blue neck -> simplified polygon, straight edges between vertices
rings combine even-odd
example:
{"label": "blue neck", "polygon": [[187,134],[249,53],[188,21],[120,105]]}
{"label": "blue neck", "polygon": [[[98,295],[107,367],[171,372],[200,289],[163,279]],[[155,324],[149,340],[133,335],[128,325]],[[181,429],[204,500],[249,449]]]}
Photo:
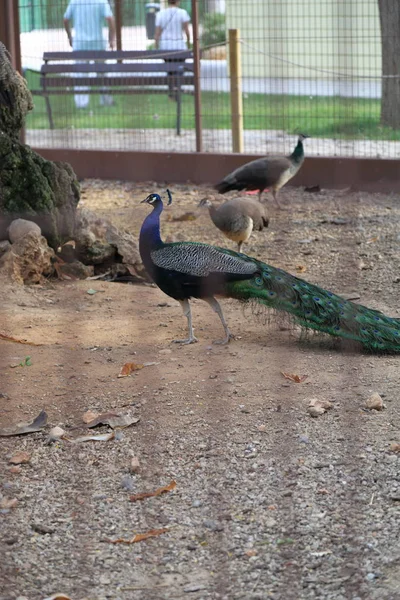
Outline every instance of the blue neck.
{"label": "blue neck", "polygon": [[143,223],[141,228],[139,241],[141,249],[146,249],[149,251],[153,248],[163,243],[162,242],[160,234],[160,216],[163,210],[163,204],[160,199],[154,206],[153,210],[146,218]]}

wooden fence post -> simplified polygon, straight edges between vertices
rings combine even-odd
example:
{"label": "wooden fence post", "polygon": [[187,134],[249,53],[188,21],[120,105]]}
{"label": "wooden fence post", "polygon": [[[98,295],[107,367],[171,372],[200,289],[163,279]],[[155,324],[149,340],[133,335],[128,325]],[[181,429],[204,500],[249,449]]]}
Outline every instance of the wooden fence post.
{"label": "wooden fence post", "polygon": [[229,55],[230,77],[231,113],[232,143],[232,151],[236,153],[243,153],[243,111],[242,88],[241,54],[240,43],[240,29],[229,29]]}

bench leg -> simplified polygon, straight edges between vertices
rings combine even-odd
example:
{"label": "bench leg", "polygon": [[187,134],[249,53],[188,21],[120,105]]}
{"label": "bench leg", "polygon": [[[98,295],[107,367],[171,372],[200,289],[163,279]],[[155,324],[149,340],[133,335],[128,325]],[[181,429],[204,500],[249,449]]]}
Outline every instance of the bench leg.
{"label": "bench leg", "polygon": [[53,119],[51,106],[49,97],[46,95],[45,94],[45,99],[47,112],[49,121],[50,129],[54,129],[54,124]]}
{"label": "bench leg", "polygon": [[178,137],[181,133],[181,101],[182,99],[181,88],[179,84],[176,91],[177,111],[177,123],[176,127]]}

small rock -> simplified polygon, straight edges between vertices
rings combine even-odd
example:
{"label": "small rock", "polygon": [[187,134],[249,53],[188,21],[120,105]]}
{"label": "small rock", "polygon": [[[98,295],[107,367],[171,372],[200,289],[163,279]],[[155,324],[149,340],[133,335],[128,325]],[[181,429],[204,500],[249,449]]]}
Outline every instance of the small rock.
{"label": "small rock", "polygon": [[77,260],[69,263],[66,262],[58,264],[56,268],[58,274],[73,279],[85,279],[94,275],[94,265],[85,265],[81,262]]}
{"label": "small rock", "polygon": [[121,481],[121,486],[125,489],[130,492],[133,492],[135,489],[135,483],[132,477],[131,477],[127,475],[123,477]]}
{"label": "small rock", "polygon": [[10,458],[9,463],[16,465],[27,463],[31,460],[31,455],[24,451],[20,451],[15,454]]}
{"label": "small rock", "polygon": [[10,250],[11,246],[10,242],[8,240],[4,240],[0,242],[0,256]]}
{"label": "small rock", "polygon": [[19,466],[15,465],[9,468],[9,472],[13,474],[20,474],[22,472],[22,468]]}
{"label": "small rock", "polygon": [[84,423],[88,424],[89,423],[98,417],[100,413],[97,413],[90,410],[88,410],[82,415],[82,419]]}
{"label": "small rock", "polygon": [[135,473],[141,472],[140,471],[141,467],[140,466],[139,458],[135,456],[131,458],[130,465],[130,472]]}
{"label": "small rock", "polygon": [[43,535],[49,534],[53,534],[55,531],[55,529],[44,524],[40,523],[31,523],[31,528],[36,532]]}
{"label": "small rock", "polygon": [[390,445],[390,450],[391,452],[400,453],[400,443],[394,442],[393,441]]}
{"label": "small rock", "polygon": [[42,233],[40,228],[37,224],[32,221],[27,220],[23,219],[14,219],[9,226],[7,232],[11,243],[14,243],[29,233],[33,233],[35,235],[39,237]]}
{"label": "small rock", "polygon": [[222,524],[216,521],[207,519],[203,523],[204,526],[212,531],[223,531],[223,529],[224,529]]}
{"label": "small rock", "polygon": [[10,509],[15,508],[18,504],[18,500],[15,498],[9,499],[11,498],[3,498],[0,502],[0,508],[3,509]]}
{"label": "small rock", "polygon": [[200,591],[206,589],[204,585],[198,584],[190,584],[192,585],[185,586],[183,589],[184,592],[187,593],[195,592]]}
{"label": "small rock", "polygon": [[382,398],[379,394],[375,392],[366,400],[365,407],[370,410],[374,410],[379,411],[383,410],[384,406]]}
{"label": "small rock", "polygon": [[164,349],[159,350],[159,354],[164,355],[171,354],[173,350],[166,348]]}
{"label": "small rock", "polygon": [[49,432],[49,437],[50,441],[55,441],[61,439],[62,437],[66,432],[61,427],[55,426]]}
{"label": "small rock", "polygon": [[194,499],[192,503],[192,507],[197,508],[202,506],[202,504],[201,500],[197,499]]}

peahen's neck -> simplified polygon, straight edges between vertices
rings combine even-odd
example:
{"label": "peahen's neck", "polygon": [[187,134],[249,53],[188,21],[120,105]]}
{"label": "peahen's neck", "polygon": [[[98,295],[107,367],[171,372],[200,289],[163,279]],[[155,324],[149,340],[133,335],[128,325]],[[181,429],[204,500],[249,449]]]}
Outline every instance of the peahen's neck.
{"label": "peahen's neck", "polygon": [[152,212],[148,215],[144,221],[140,232],[139,243],[140,253],[143,257],[143,253],[148,253],[156,247],[162,244],[160,232],[160,218],[163,208],[162,202],[161,201],[155,205]]}
{"label": "peahen's neck", "polygon": [[293,152],[290,157],[291,160],[296,163],[302,162],[304,158],[304,150],[302,141],[299,139],[297,144]]}

